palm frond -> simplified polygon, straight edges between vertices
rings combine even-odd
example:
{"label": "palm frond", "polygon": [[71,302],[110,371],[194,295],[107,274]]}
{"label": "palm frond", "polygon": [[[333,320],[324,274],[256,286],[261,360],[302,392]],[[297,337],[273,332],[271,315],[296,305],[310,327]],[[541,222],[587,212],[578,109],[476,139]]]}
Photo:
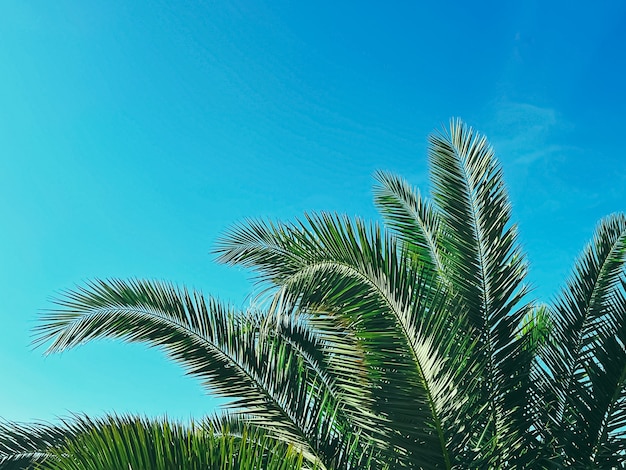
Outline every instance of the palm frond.
{"label": "palm frond", "polygon": [[[448,336],[455,336],[458,332],[451,326],[460,324],[460,320],[445,312],[450,305],[444,291],[430,288],[438,282],[415,269],[407,257],[400,254],[394,239],[376,227],[369,228],[358,219],[354,225],[348,220],[327,214],[317,216],[307,216],[307,221],[292,225],[255,223],[253,227],[242,228],[231,232],[218,248],[222,261],[253,266],[263,281],[275,283],[280,287],[279,295],[292,294],[302,309],[340,317],[353,329],[369,353],[366,359],[379,396],[377,412],[390,417],[396,433],[395,449],[436,465],[438,458],[443,469],[452,465],[449,447],[453,435],[460,436],[453,428],[459,424],[452,416],[452,410],[458,413],[465,399],[453,388],[461,369],[443,366],[453,358],[468,362],[467,341],[448,341]],[[444,422],[451,428],[446,431],[442,427]],[[450,419],[442,417],[450,412]],[[439,348],[450,348],[445,353]]]}
{"label": "palm frond", "polygon": [[542,352],[547,375],[544,379],[549,385],[547,399],[552,419],[547,425],[553,444],[569,465],[577,463],[591,464],[599,453],[606,455],[608,440],[623,442],[623,434],[626,428],[612,428],[611,422],[623,423],[622,419],[615,406],[622,401],[624,383],[622,377],[626,361],[625,345],[622,333],[626,327],[626,305],[623,292],[624,267],[626,263],[626,216],[618,214],[603,219],[597,228],[592,241],[586,248],[574,266],[573,273],[552,308],[554,329],[549,346]]}
{"label": "palm frond", "polygon": [[65,440],[75,436],[76,431],[73,427],[65,425],[54,425],[41,422],[28,424],[12,422],[0,422],[0,470],[18,470],[32,468],[32,466],[45,460],[49,457],[49,449],[63,444]]}
{"label": "palm frond", "polygon": [[[238,469],[279,470],[313,468],[293,446],[272,438],[264,430],[245,424],[240,427],[237,434],[230,433],[227,429],[192,423],[183,425],[162,420],[151,420],[143,418],[126,416],[108,416],[99,420],[79,416],[56,425],[44,425],[10,426],[9,430],[12,437],[25,441],[37,441],[42,434],[56,437],[54,442],[39,442],[37,458],[31,455],[31,461],[23,467],[4,466],[0,464],[0,468],[34,468],[54,470],[108,470],[131,469],[151,470],[182,469],[212,469],[219,470]],[[1,429],[0,437],[6,437],[7,429]]]}
{"label": "palm frond", "polygon": [[[216,393],[233,399],[230,405],[252,417],[257,424],[267,426],[275,434],[306,449],[322,461],[332,461],[349,439],[350,431],[346,426],[346,415],[331,387],[332,380],[323,380],[309,361],[279,336],[261,335],[261,326],[257,317],[235,313],[212,299],[207,302],[201,294],[156,282],[111,280],[93,282],[75,291],[67,293],[59,302],[60,308],[48,313],[38,331],[38,342],[52,341],[47,352],[60,351],[96,338],[112,337],[159,347]],[[338,432],[335,423],[343,423],[345,435]]]}
{"label": "palm frond", "polygon": [[387,225],[398,233],[398,237],[407,249],[407,252],[417,257],[425,266],[437,271],[445,277],[444,263],[445,257],[441,243],[441,219],[435,207],[406,181],[400,177],[387,172],[379,171],[374,175],[379,184],[374,187],[375,202]]}
{"label": "palm frond", "polygon": [[587,409],[584,418],[588,426],[588,432],[592,440],[592,448],[591,457],[594,465],[598,468],[626,468],[626,297],[624,293],[626,289],[626,281],[622,280],[620,289],[616,290],[614,298],[611,302],[610,318],[606,323],[605,328],[601,328],[600,337],[601,341],[596,350],[594,359],[586,367],[592,391],[593,403],[591,410]]}
{"label": "palm frond", "polygon": [[[429,150],[434,200],[438,207],[445,228],[442,235],[448,258],[450,278],[455,293],[462,297],[468,309],[467,318],[477,335],[477,354],[483,357],[484,381],[477,405],[485,407],[485,418],[475,423],[485,430],[479,433],[474,445],[497,458],[489,464],[497,466],[523,453],[521,438],[531,424],[525,417],[525,394],[532,357],[523,345],[518,334],[522,319],[531,306],[521,302],[528,290],[523,282],[528,267],[517,238],[517,227],[510,222],[511,207],[502,177],[502,171],[486,138],[460,121],[452,121],[449,131],[431,136]],[[517,420],[516,426],[507,426],[511,419]]]}

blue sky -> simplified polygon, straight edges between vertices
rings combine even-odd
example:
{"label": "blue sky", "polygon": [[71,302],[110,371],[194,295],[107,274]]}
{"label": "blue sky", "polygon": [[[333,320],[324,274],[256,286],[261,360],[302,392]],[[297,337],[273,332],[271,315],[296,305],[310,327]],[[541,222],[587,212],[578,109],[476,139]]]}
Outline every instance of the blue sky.
{"label": "blue sky", "polygon": [[456,115],[489,136],[502,163],[531,270],[536,296],[548,300],[566,278],[574,259],[603,215],[626,210],[626,92],[623,85],[626,68],[626,5],[623,1],[577,2],[286,2],[282,1],[176,2],[91,2],[3,0],[0,4],[0,300],[0,417],[13,420],[52,419],[78,411],[98,416],[110,410],[185,418],[215,411],[216,401],[155,350],[111,342],[95,343],[49,358],[30,346],[32,327],[55,294],[91,278],[134,277],[173,280],[245,307],[250,286],[247,272],[214,264],[210,251],[220,233],[249,216],[291,220],[306,211],[326,210],[377,218],[371,200],[372,173],[378,168],[398,172],[420,187],[427,188],[426,136]]}

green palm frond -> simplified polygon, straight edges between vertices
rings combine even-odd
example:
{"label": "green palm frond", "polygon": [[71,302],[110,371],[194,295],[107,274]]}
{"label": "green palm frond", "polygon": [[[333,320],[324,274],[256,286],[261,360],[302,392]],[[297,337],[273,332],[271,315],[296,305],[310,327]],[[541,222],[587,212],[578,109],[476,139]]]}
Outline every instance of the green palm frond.
{"label": "green palm frond", "polygon": [[407,248],[407,252],[417,257],[424,265],[437,271],[445,277],[445,253],[442,253],[443,247],[441,242],[442,222],[436,208],[429,200],[425,198],[406,181],[400,177],[387,172],[379,171],[374,175],[379,184],[374,187],[375,202],[387,225],[398,233],[398,237]]}
{"label": "green palm frond", "polygon": [[[370,228],[357,219],[353,226],[349,219],[323,214],[319,216],[308,216],[306,222],[292,225],[255,223],[254,227],[231,232],[220,244],[221,261],[254,266],[261,280],[278,284],[280,297],[291,294],[303,309],[338,316],[348,323],[365,346],[370,372],[380,395],[376,411],[389,417],[395,426],[397,450],[411,454],[435,465],[438,458],[443,469],[452,465],[449,448],[452,436],[461,437],[454,427],[459,425],[459,420],[452,417],[463,407],[465,399],[455,388],[457,375],[472,369],[449,367],[455,361],[468,363],[468,341],[461,340],[453,325],[460,326],[462,315],[449,315],[450,302],[443,289],[433,289],[437,282],[414,267],[406,256],[400,256],[395,240],[374,226]],[[461,307],[457,304],[454,313],[459,313]],[[451,427],[444,431],[444,423]]]}
{"label": "green palm frond", "polygon": [[[528,290],[523,283],[528,266],[517,239],[517,227],[510,222],[511,207],[502,177],[502,171],[486,138],[457,119],[452,122],[449,131],[431,136],[429,150],[434,200],[439,209],[445,229],[442,234],[447,258],[447,270],[454,292],[462,297],[468,310],[467,319],[478,336],[477,354],[482,356],[484,377],[477,405],[485,410],[484,418],[475,422],[482,429],[473,445],[496,457],[488,464],[497,466],[524,453],[523,446],[531,444],[520,441],[531,424],[525,416],[526,390],[532,356],[522,344],[518,334],[521,323],[530,306],[521,302]],[[512,420],[518,421],[514,426],[508,425]]]}
{"label": "green palm frond", "polygon": [[68,293],[59,302],[60,308],[47,314],[38,330],[38,342],[52,341],[47,352],[60,351],[93,339],[111,337],[162,348],[170,357],[185,367],[189,373],[199,378],[213,392],[232,399],[230,406],[245,413],[258,424],[270,428],[276,436],[300,446],[306,453],[328,463],[341,453],[351,436],[350,422],[342,407],[332,379],[325,380],[319,374],[319,363],[313,363],[311,357],[303,355],[280,335],[262,334],[261,324],[255,316],[236,313],[213,300],[206,301],[201,294],[157,282],[112,280],[93,282],[82,288]]}
{"label": "green palm frond", "polygon": [[67,425],[55,425],[44,423],[31,423],[27,424],[11,422],[1,422],[0,427],[0,470],[19,470],[31,468],[34,464],[45,461],[49,456],[48,449],[62,445],[67,439],[76,435],[76,429]]}
{"label": "green palm frond", "polygon": [[550,307],[545,304],[539,304],[528,310],[521,322],[521,327],[519,331],[520,338],[526,337],[528,346],[533,352],[535,356],[541,348],[546,345],[553,327],[551,318]]}
{"label": "green palm frond", "polygon": [[55,451],[55,456],[46,462],[45,467],[51,470],[113,470],[122,469],[163,470],[175,468],[200,469],[283,469],[302,468],[305,459],[284,442],[269,439],[255,429],[245,428],[241,435],[216,434],[214,430],[191,424],[187,426],[132,418],[110,418],[103,420],[85,420],[80,423],[84,430],[77,436]]}
{"label": "green palm frond", "polygon": [[[7,439],[9,433],[13,439],[36,443],[37,455],[30,454],[30,462],[23,460],[20,467],[0,462],[1,469],[20,468],[37,468],[43,470],[108,470],[131,469],[143,470],[196,469],[234,470],[238,469],[279,470],[313,468],[293,446],[270,437],[264,430],[245,424],[239,426],[236,434],[209,425],[192,423],[185,425],[166,421],[124,416],[110,416],[99,419],[81,417],[65,420],[59,425],[47,425],[43,424],[22,426],[11,425],[10,429],[0,429],[0,439]],[[42,435],[56,436],[55,441],[39,441]],[[18,455],[16,446],[13,455]],[[3,454],[10,450],[5,448]]]}
{"label": "green palm frond", "polygon": [[623,403],[624,385],[623,375],[626,364],[625,342],[623,336],[626,326],[626,303],[624,299],[624,267],[626,263],[626,216],[620,214],[609,217],[600,222],[593,239],[576,263],[571,277],[552,308],[554,329],[551,340],[543,352],[543,360],[546,366],[547,400],[551,419],[547,425],[550,440],[569,465],[593,464],[597,455],[606,455],[608,449],[614,448],[608,442],[621,442],[616,449],[624,452],[623,441],[626,430],[618,404]]}
{"label": "green palm frond", "polygon": [[624,294],[626,287],[626,282],[622,281],[620,289],[615,293],[615,298],[612,302],[612,315],[617,321],[610,320],[600,335],[601,340],[595,352],[595,360],[588,363],[586,367],[592,390],[593,406],[591,410],[587,409],[584,416],[585,422],[589,424],[588,433],[591,440],[591,458],[594,466],[598,468],[626,468],[626,298]]}
{"label": "green palm frond", "polygon": [[449,133],[431,135],[430,155],[434,198],[446,227],[444,245],[448,248],[456,289],[465,299],[471,310],[469,319],[481,335],[487,335],[485,324],[489,322],[493,326],[501,322],[511,325],[511,333],[521,319],[521,312],[515,312],[515,308],[526,291],[523,281],[527,270],[527,264],[517,239],[517,227],[510,222],[511,208],[503,181],[501,168],[486,138],[457,120],[452,122]]}

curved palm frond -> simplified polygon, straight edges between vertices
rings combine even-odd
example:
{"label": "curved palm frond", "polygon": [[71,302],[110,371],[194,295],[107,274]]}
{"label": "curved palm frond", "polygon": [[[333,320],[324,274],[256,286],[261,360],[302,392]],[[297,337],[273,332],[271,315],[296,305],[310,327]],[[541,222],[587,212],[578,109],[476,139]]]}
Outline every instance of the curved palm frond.
{"label": "curved palm frond", "polygon": [[[262,280],[278,284],[280,297],[290,292],[299,305],[313,313],[320,311],[346,319],[365,346],[371,377],[379,394],[376,411],[389,419],[396,434],[390,441],[397,451],[410,454],[404,460],[416,459],[414,465],[427,463],[434,468],[450,468],[453,463],[450,446],[455,438],[460,439],[458,415],[466,400],[455,386],[460,374],[468,372],[472,367],[450,367],[455,361],[470,363],[468,342],[460,339],[457,328],[461,323],[458,304],[452,312],[451,304],[443,289],[433,289],[437,281],[409,264],[409,258],[400,254],[393,238],[374,227],[369,228],[358,219],[354,225],[347,219],[323,214],[307,217],[307,222],[291,225],[257,222],[253,226],[232,231],[221,243],[218,249],[222,261],[255,267]],[[458,441],[454,446],[463,447]]]}
{"label": "curved palm frond", "polygon": [[[308,465],[302,454],[291,445],[273,438],[262,429],[246,424],[239,426],[236,433],[230,433],[227,427],[216,428],[212,425],[190,423],[186,425],[157,420],[126,416],[110,416],[99,419],[91,419],[83,416],[64,421],[59,425],[11,425],[0,430],[0,440],[11,439],[31,443],[30,450],[37,451],[28,455],[20,454],[25,446],[3,447],[2,454],[6,459],[0,462],[1,469],[34,468],[45,470],[116,470],[122,469],[163,470],[175,468],[192,470],[197,469],[234,470],[243,468],[263,470],[312,469],[317,467]],[[56,437],[53,441],[40,439],[42,435]]]}
{"label": "curved palm frond", "polygon": [[310,364],[310,358],[301,354],[280,336],[261,334],[261,325],[254,315],[237,314],[212,299],[206,302],[201,294],[155,282],[111,280],[93,282],[75,291],[67,293],[59,302],[60,308],[47,314],[37,331],[39,343],[52,340],[47,352],[60,351],[96,338],[112,337],[159,347],[216,393],[233,399],[229,406],[239,409],[260,425],[265,426],[277,436],[302,448],[305,455],[330,465],[350,442],[351,430],[347,416],[337,399],[332,380],[323,380],[319,375],[319,364]]}
{"label": "curved palm frond", "polygon": [[573,273],[552,308],[554,326],[550,340],[542,355],[546,366],[544,380],[548,387],[546,397],[550,420],[547,424],[548,437],[567,465],[592,465],[601,463],[595,460],[610,461],[608,453],[624,461],[626,429],[623,410],[626,363],[624,335],[626,328],[626,301],[624,295],[624,267],[626,263],[626,216],[619,214],[603,219],[597,228],[592,241],[586,248],[574,266]]}

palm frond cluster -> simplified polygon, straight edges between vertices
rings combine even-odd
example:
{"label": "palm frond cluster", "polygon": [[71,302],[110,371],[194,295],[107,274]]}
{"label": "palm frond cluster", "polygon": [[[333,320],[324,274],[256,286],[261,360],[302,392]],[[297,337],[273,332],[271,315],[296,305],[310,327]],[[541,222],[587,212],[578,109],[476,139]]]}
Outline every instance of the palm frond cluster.
{"label": "palm frond cluster", "polygon": [[158,347],[214,393],[232,399],[227,413],[217,420],[187,425],[129,417],[75,418],[57,425],[4,423],[0,429],[0,468],[103,469],[217,468],[222,469],[491,469],[626,468],[626,216],[617,213],[602,220],[555,301],[546,305],[530,298],[526,279],[528,265],[514,224],[500,166],[486,138],[456,119],[447,130],[430,136],[431,197],[424,197],[401,177],[383,172],[376,173],[375,200],[385,225],[328,213],[309,214],[291,223],[253,220],[232,228],[217,244],[218,261],[252,269],[267,301],[263,310],[238,311],[194,291],[159,282],[111,280],[94,281],[64,295],[37,328],[38,341],[48,345],[48,352],[62,351],[98,338],[117,338]]}

